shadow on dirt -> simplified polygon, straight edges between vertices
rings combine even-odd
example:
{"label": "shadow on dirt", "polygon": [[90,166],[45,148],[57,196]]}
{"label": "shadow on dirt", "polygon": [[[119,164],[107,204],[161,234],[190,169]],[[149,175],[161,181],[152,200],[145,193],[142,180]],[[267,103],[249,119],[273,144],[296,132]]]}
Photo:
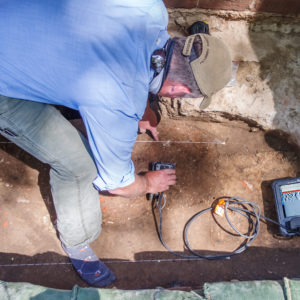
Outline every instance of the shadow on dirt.
{"label": "shadow on dirt", "polygon": [[[144,252],[136,253],[133,261],[113,259],[104,259],[103,261],[115,272],[117,279],[113,285],[108,287],[115,287],[123,289],[140,289],[160,287],[169,288],[174,288],[191,287],[191,289],[201,288],[205,282],[229,281],[237,279],[241,281],[254,280],[278,280],[284,277],[294,278],[300,276],[299,269],[300,258],[298,249],[276,248],[272,249],[263,247],[251,247],[245,252],[230,259],[220,260],[185,260],[165,252]],[[76,273],[66,257],[53,252],[47,252],[32,256],[22,255],[14,253],[0,253],[0,279],[9,282],[28,282],[48,287],[63,289],[71,289],[76,284],[82,287],[88,287],[79,277]]]}
{"label": "shadow on dirt", "polygon": [[[4,176],[7,181],[14,186],[28,186],[29,183],[27,179],[28,177],[25,165],[38,171],[39,172],[38,179],[38,183],[41,195],[44,200],[46,206],[50,216],[52,223],[55,224],[56,220],[56,215],[55,210],[52,199],[50,186],[49,181],[49,171],[50,169],[48,165],[44,164],[14,144],[8,142],[4,137],[0,136],[0,141],[2,142],[0,145],[0,149],[6,152],[10,155],[16,158],[21,163],[17,165],[15,171],[11,168],[8,172],[4,170],[1,172],[6,172]],[[16,176],[8,176],[8,174],[14,174],[15,172]]]}

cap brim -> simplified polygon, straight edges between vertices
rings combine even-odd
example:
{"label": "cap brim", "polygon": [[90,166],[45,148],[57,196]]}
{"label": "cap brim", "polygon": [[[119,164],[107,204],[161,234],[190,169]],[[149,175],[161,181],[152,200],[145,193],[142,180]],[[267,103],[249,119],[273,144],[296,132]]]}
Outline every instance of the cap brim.
{"label": "cap brim", "polygon": [[203,34],[198,36],[200,36],[202,40],[202,52],[200,57],[191,62],[191,67],[193,71],[196,81],[202,93],[207,96],[211,96],[216,92],[221,89],[227,84],[231,77],[231,59],[229,51],[226,45],[220,40],[214,37]]}
{"label": "cap brim", "polygon": [[205,96],[200,105],[200,109],[202,109],[202,110],[206,108],[211,104],[212,98],[212,97]]}

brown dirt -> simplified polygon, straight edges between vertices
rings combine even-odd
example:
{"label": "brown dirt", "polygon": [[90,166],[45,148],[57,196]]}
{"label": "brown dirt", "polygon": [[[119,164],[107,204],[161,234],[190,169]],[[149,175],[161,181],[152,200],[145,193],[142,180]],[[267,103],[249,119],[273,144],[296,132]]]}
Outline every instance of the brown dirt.
{"label": "brown dirt", "polygon": [[[164,228],[162,232],[169,247],[182,253],[186,252],[182,239],[182,231],[187,220],[197,212],[210,206],[218,198],[224,196],[238,196],[258,203],[266,216],[276,219],[275,207],[270,184],[274,179],[299,176],[300,162],[297,150],[283,137],[277,134],[266,133],[239,121],[230,121],[223,123],[211,123],[192,120],[164,120],[159,127],[161,141],[185,141],[185,143],[164,142],[160,143],[150,143],[142,141],[151,141],[147,135],[140,135],[133,151],[133,158],[137,171],[146,171],[150,161],[163,161],[176,163],[178,183],[167,192],[167,204],[163,211]],[[112,198],[100,196],[103,213],[103,233],[92,245],[97,253],[117,275],[117,280],[113,286],[128,289],[188,286],[192,288],[200,288],[204,282],[231,280],[279,279],[284,276],[293,277],[299,276],[299,238],[287,239],[277,237],[278,229],[276,225],[263,224],[258,238],[247,251],[228,260],[209,261],[205,260],[185,260],[167,253],[160,243],[155,230],[150,202],[144,196],[133,199]],[[26,281],[51,287],[69,289],[75,284],[86,286],[77,276],[61,249],[52,223],[55,219],[48,182],[48,168],[15,146],[1,139],[0,150],[0,279],[7,281]],[[192,247],[206,254],[219,253],[223,251],[232,251],[242,243],[242,239],[226,233],[208,213],[195,221],[191,227],[189,237]],[[232,222],[245,231],[249,225],[241,217],[231,214]],[[216,220],[226,229],[230,230],[221,217]]]}

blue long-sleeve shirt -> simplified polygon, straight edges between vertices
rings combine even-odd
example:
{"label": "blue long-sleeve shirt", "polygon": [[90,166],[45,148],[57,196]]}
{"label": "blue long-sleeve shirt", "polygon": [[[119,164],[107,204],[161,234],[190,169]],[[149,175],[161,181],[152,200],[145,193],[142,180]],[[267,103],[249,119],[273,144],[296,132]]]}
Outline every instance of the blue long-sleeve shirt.
{"label": "blue long-sleeve shirt", "polygon": [[134,166],[131,159],[131,152],[137,136],[138,124],[145,110],[149,85],[153,75],[150,65],[150,58],[154,50],[163,47],[169,37],[167,31],[168,15],[162,0],[0,0],[0,94],[10,97],[53,104],[63,105],[79,111],[85,124],[90,144],[98,170],[98,176],[93,183],[99,190],[107,190],[128,185],[134,181]]}

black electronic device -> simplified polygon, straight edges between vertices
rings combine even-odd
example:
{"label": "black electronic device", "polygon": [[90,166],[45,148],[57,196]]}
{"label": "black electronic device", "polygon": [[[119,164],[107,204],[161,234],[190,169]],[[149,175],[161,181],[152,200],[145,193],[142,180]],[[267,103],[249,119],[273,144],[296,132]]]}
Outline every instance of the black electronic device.
{"label": "black electronic device", "polygon": [[292,236],[300,234],[300,177],[296,178],[291,178],[275,180],[272,184],[272,187],[274,195],[277,214],[280,225],[280,233],[284,236]]}
{"label": "black electronic device", "polygon": [[[175,169],[175,163],[159,162],[152,162],[150,165],[150,170],[152,171],[156,171],[166,169]],[[153,197],[158,197],[159,195],[159,193],[155,193],[157,194],[148,194],[148,200],[153,200]]]}
{"label": "black electronic device", "polygon": [[152,162],[151,165],[151,170],[154,171],[165,169],[175,169],[175,165],[174,163],[158,162]]}

